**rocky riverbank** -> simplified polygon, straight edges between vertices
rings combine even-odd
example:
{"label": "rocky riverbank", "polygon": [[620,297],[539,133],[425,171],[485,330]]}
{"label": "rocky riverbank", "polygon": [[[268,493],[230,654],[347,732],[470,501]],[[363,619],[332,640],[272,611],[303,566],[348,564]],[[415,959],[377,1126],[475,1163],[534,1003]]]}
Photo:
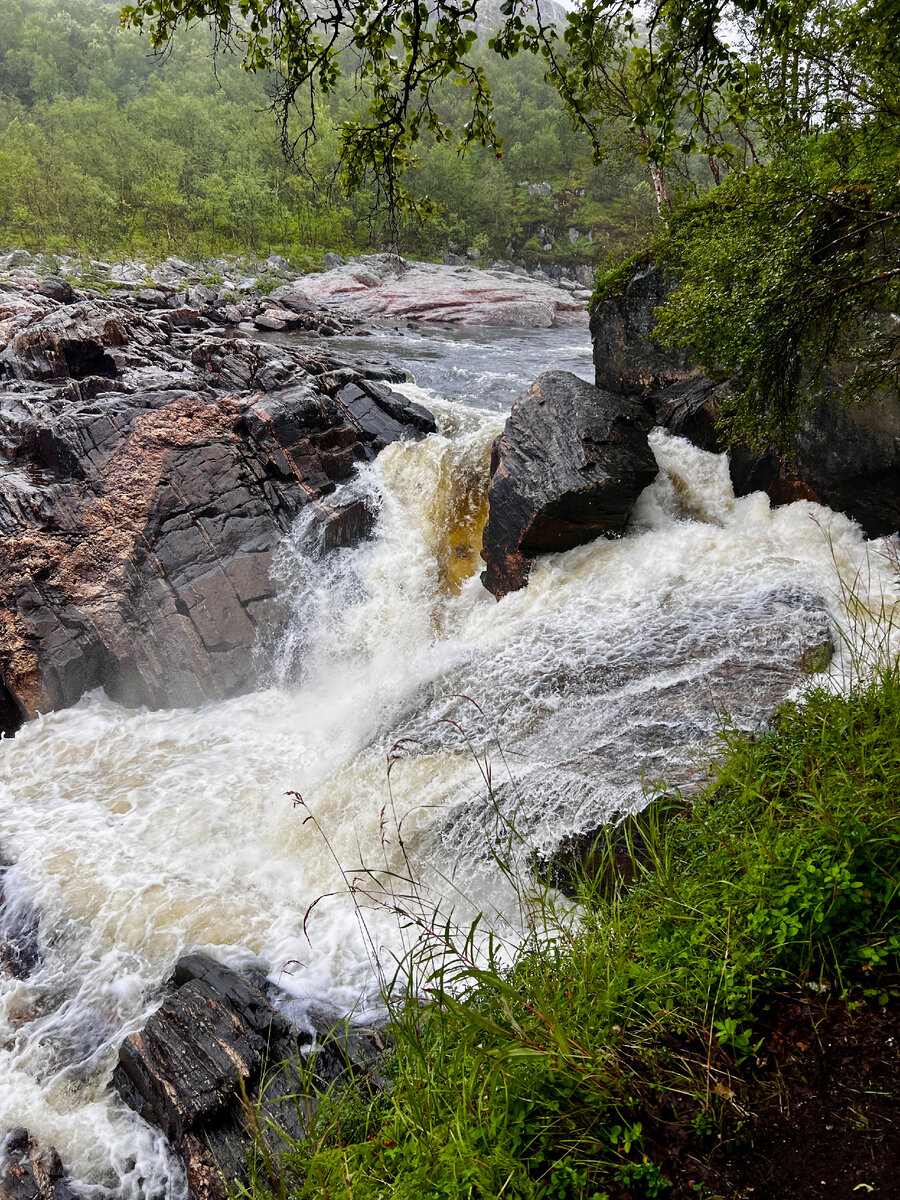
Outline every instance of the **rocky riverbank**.
{"label": "rocky riverbank", "polygon": [[336,483],[390,442],[434,429],[432,417],[385,385],[403,374],[382,363],[322,352],[304,353],[232,333],[213,302],[157,304],[157,298],[54,297],[58,280],[0,293],[0,526],[0,608],[3,618],[0,659],[7,722],[69,704],[97,685],[124,703],[157,705],[193,703],[234,693],[250,684],[257,630],[278,621],[278,602],[268,571],[275,547],[302,506],[319,505],[329,542],[348,541],[365,530],[366,513],[335,509],[326,502]]}

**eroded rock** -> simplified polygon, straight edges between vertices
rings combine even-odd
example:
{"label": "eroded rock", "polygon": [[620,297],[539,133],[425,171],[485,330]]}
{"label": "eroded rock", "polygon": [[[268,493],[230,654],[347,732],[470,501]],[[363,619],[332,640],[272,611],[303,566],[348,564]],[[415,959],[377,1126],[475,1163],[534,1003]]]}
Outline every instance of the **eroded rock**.
{"label": "eroded rock", "polygon": [[639,493],[655,479],[658,467],[648,443],[646,414],[638,403],[600,390],[567,372],[544,372],[515,403],[504,430],[493,446],[488,520],[484,533],[482,555],[487,565],[481,580],[498,599],[525,585],[533,558],[537,554],[565,550],[600,536],[620,533]]}
{"label": "eroded rock", "polygon": [[[282,1133],[295,1140],[303,1137],[322,1090],[343,1078],[378,1087],[377,1075],[361,1049],[328,1037],[313,1053],[316,1033],[299,1027],[275,1010],[264,992],[240,974],[200,955],[189,955],[176,964],[171,993],[141,1031],[124,1040],[112,1081],[124,1100],[152,1124],[162,1129],[185,1163],[189,1187],[196,1200],[226,1200],[232,1188],[248,1182],[247,1158],[256,1137],[274,1154],[284,1147]],[[375,1062],[377,1043],[366,1047]]]}
{"label": "eroded rock", "polygon": [[7,1134],[0,1147],[0,1200],[80,1200],[69,1184],[66,1172],[59,1155],[54,1148],[40,1146],[25,1128],[15,1128]]}
{"label": "eroded rock", "polygon": [[[141,311],[121,302],[90,300],[63,307],[49,298],[16,297],[0,309],[9,314],[0,329],[0,596],[0,678],[10,717],[63,707],[98,685],[124,704],[194,704],[253,686],[257,631],[282,619],[269,569],[275,548],[302,506],[321,505],[323,522],[334,523],[336,544],[365,523],[329,509],[327,498],[337,483],[387,443],[435,428],[431,416],[371,378],[398,373],[329,354],[302,353],[282,346],[202,332],[195,309]],[[353,404],[340,397],[353,384]]]}

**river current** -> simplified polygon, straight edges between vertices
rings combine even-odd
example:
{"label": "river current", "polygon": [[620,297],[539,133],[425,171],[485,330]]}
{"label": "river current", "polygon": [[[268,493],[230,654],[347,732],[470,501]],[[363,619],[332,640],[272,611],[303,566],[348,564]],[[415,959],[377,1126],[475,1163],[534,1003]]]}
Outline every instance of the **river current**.
{"label": "river current", "polygon": [[115,1100],[107,1085],[121,1039],[142,1026],[177,958],[192,948],[264,973],[281,987],[299,1021],[307,1003],[325,1000],[359,1016],[379,1004],[372,950],[385,965],[404,948],[397,922],[375,898],[361,920],[345,885],[359,869],[414,871],[424,893],[465,918],[480,909],[515,937],[515,905],[489,850],[499,837],[512,860],[547,852],[564,836],[636,807],[661,787],[691,787],[702,778],[724,713],[742,728],[758,728],[778,695],[802,686],[803,668],[830,643],[837,648],[825,678],[842,686],[852,670],[847,642],[866,638],[866,615],[851,621],[843,599],[852,587],[873,614],[895,602],[896,584],[879,543],[866,543],[852,521],[806,501],[773,510],[762,494],[734,500],[725,461],[656,430],[651,439],[661,473],[640,499],[626,536],[547,557],[537,564],[526,589],[496,603],[477,578],[490,446],[516,393],[547,366],[591,376],[586,330],[384,333],[352,349],[401,361],[417,379],[403,388],[435,412],[441,432],[420,442],[392,445],[347,486],[379,513],[372,541],[321,557],[302,516],[281,549],[277,569],[291,618],[278,643],[259,647],[259,689],[248,695],[186,711],[127,710],[96,692],[69,709],[37,719],[0,745],[0,846],[15,865],[6,874],[7,904],[39,912],[42,965],[28,980],[0,980],[0,1132],[20,1124],[58,1151],[83,1196],[181,1200],[185,1182],[163,1139]]}

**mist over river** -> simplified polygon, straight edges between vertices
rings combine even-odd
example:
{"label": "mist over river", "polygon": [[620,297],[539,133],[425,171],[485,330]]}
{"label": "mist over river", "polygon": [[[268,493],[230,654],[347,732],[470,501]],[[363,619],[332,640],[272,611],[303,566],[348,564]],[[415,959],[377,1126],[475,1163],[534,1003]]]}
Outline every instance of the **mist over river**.
{"label": "mist over river", "polygon": [[[184,1176],[161,1136],[127,1109],[107,1086],[122,1038],[142,1027],[178,957],[192,948],[265,974],[282,988],[299,1022],[306,1002],[326,1000],[360,1016],[379,1004],[367,941],[387,960],[403,948],[395,920],[375,906],[364,935],[339,870],[401,868],[395,838],[382,839],[382,812],[392,804],[402,821],[405,845],[420,879],[461,916],[483,909],[514,937],[516,909],[488,851],[500,812],[518,831],[513,854],[549,851],[564,836],[640,805],[650,784],[691,787],[700,779],[724,711],[742,728],[758,728],[779,697],[803,683],[805,663],[831,641],[838,647],[827,676],[839,684],[850,671],[840,584],[854,586],[875,612],[897,594],[878,542],[867,543],[851,520],[806,501],[773,510],[762,493],[734,500],[726,461],[657,430],[650,438],[661,472],[637,503],[627,535],[546,557],[535,566],[527,588],[496,603],[478,580],[491,446],[513,397],[543,369],[569,370],[591,379],[588,331],[566,327],[539,331],[390,331],[334,344],[404,364],[417,381],[398,388],[435,412],[440,432],[420,442],[394,443],[341,490],[364,497],[379,514],[372,541],[321,556],[304,513],[281,548],[276,569],[291,616],[283,636],[259,649],[259,688],[246,696],[189,710],[127,710],[95,692],[70,708],[32,721],[0,746],[0,846],[13,863],[4,880],[8,907],[39,912],[42,965],[26,980],[0,980],[0,1132],[19,1124],[59,1151],[78,1191],[87,1196],[181,1198]],[[488,797],[477,759],[491,763],[495,795]],[[300,792],[318,824],[304,822],[292,791]],[[388,757],[404,740],[388,782]]]}

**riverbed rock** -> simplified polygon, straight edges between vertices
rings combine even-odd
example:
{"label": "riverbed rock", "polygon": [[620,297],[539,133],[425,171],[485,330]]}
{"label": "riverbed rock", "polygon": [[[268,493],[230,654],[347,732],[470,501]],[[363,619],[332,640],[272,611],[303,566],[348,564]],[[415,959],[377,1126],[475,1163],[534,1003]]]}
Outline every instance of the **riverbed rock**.
{"label": "riverbed rock", "polygon": [[[191,321],[173,321],[170,309],[148,312],[119,301],[91,300],[63,306],[49,298],[18,295],[7,305],[0,298],[0,384],[0,679],[7,705],[27,717],[72,703],[97,686],[124,704],[193,704],[243,691],[256,681],[258,631],[276,626],[282,615],[269,571],[277,545],[301,508],[319,504],[324,523],[336,522],[335,544],[344,539],[349,520],[327,504],[335,485],[389,442],[434,429],[433,419],[377,381],[400,373],[338,355],[308,352],[240,337],[208,336]],[[366,403],[344,403],[339,394],[352,382]]]}
{"label": "riverbed rock", "polygon": [[175,966],[170,993],[139,1033],[131,1034],[122,1045],[112,1083],[126,1103],[165,1134],[185,1163],[189,1188],[195,1200],[226,1200],[233,1187],[248,1183],[248,1157],[258,1136],[270,1155],[284,1148],[283,1135],[301,1140],[317,1106],[320,1093],[332,1084],[352,1081],[370,1090],[382,1084],[375,1068],[380,1039],[360,1032],[344,1039],[329,1037],[327,1032],[300,1028],[276,1010],[262,989],[237,972],[201,955],[188,955]]}
{"label": "riverbed rock", "polygon": [[0,1145],[0,1200],[80,1200],[69,1184],[67,1174],[59,1155],[54,1148],[41,1146],[26,1129],[19,1127],[8,1132]]}
{"label": "riverbed rock", "polygon": [[[852,406],[842,403],[839,390],[846,369],[836,363],[822,381],[786,453],[756,452],[738,444],[730,449],[730,473],[737,497],[763,490],[775,505],[806,499],[821,503],[856,519],[868,535],[874,538],[900,530],[900,397],[886,394]],[[688,439],[704,450],[720,451],[725,448],[715,425],[728,393],[728,382],[710,380],[686,352],[663,347],[653,337],[654,309],[666,299],[674,285],[655,265],[637,272],[619,293],[606,298],[593,312],[590,324],[597,386],[642,399],[658,424]]]}
{"label": "riverbed rock", "polygon": [[[357,318],[384,318],[441,323],[532,327],[587,324],[587,291],[570,292],[526,277],[513,276],[504,271],[479,270],[469,265],[458,267],[407,261],[395,255],[366,255],[318,275],[307,276],[292,283],[290,292]],[[289,303],[279,288],[279,303]]]}
{"label": "riverbed rock", "polygon": [[27,978],[41,965],[42,959],[39,938],[39,914],[28,900],[9,886],[9,875],[13,868],[0,847],[0,976],[19,980]]}
{"label": "riverbed rock", "polygon": [[647,439],[647,417],[639,403],[596,388],[568,372],[544,372],[515,403],[502,435],[493,443],[488,518],[484,533],[482,555],[487,565],[481,580],[497,599],[525,585],[533,558],[538,554],[569,549],[600,536],[620,533],[640,492],[654,480],[658,468]]}

